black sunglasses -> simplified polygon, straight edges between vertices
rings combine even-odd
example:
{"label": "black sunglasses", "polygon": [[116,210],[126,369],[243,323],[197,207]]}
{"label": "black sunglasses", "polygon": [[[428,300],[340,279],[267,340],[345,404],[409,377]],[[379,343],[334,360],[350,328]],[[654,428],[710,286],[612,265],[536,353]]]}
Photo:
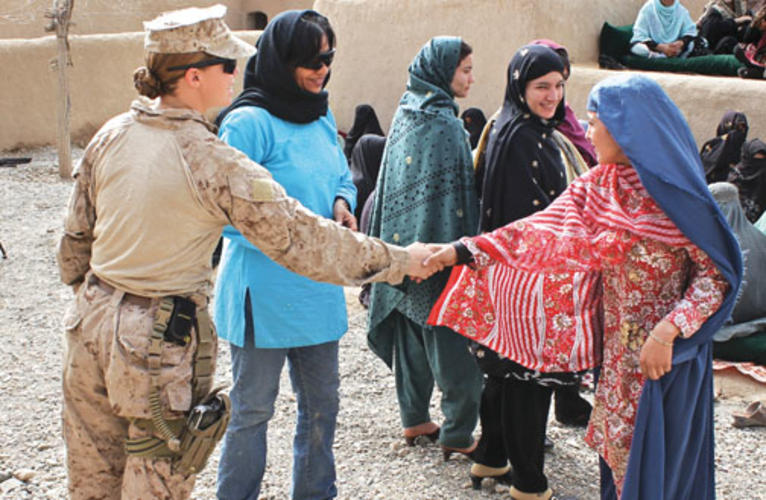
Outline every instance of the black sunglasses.
{"label": "black sunglasses", "polygon": [[186,65],[173,66],[168,68],[169,71],[180,70],[185,70],[191,68],[202,68],[222,64],[223,66],[223,72],[227,74],[233,74],[236,68],[237,61],[235,59],[221,58],[214,58]]}
{"label": "black sunglasses", "polygon": [[306,62],[297,64],[301,67],[313,70],[317,70],[321,69],[322,65],[326,65],[329,69],[333,61],[335,53],[335,49],[334,48],[326,52],[320,53],[312,59]]}

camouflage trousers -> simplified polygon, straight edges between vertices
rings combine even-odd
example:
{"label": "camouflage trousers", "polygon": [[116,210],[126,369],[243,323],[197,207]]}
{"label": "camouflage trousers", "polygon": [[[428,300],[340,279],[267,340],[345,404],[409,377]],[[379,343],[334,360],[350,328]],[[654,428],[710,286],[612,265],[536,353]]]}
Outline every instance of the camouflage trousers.
{"label": "camouflage trousers", "polygon": [[[125,438],[141,438],[149,434],[133,421],[151,418],[148,398],[151,390],[150,377],[146,363],[149,338],[158,301],[132,296],[104,285],[91,275],[79,289],[75,301],[65,316],[66,340],[63,379],[63,427],[67,450],[67,466],[71,499],[159,499],[176,500],[189,498],[196,478],[172,472],[170,460],[146,458],[125,454]],[[165,343],[163,347],[160,378],[161,398],[164,415],[168,419],[182,418],[192,403],[192,363],[197,339],[184,347]]]}

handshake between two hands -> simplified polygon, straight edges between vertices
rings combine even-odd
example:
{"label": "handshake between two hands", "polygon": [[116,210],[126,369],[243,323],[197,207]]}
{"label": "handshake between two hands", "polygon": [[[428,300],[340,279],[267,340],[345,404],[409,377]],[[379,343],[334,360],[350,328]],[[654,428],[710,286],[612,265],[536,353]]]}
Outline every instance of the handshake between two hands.
{"label": "handshake between two hands", "polygon": [[450,244],[427,244],[416,242],[405,247],[409,254],[409,260],[406,272],[410,278],[419,283],[447,267],[457,264],[457,253],[454,247]]}

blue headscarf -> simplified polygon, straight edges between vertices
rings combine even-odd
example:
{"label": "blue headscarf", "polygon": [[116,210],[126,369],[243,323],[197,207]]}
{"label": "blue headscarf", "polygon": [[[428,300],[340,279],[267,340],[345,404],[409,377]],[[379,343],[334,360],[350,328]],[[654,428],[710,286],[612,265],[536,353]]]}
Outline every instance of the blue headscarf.
{"label": "blue headscarf", "polygon": [[693,136],[681,112],[655,81],[641,75],[623,75],[603,80],[591,90],[587,109],[596,113],[627,156],[649,194],[688,239],[710,257],[731,286],[721,306],[692,337],[676,340],[673,350],[673,369],[657,381],[646,380],[640,400],[621,500],[644,499],[684,499],[705,500],[714,498],[712,379],[712,337],[729,317],[733,309],[743,273],[741,250],[705,182],[704,173]]}
{"label": "blue headscarf", "polygon": [[640,10],[633,27],[633,35],[630,43],[653,41],[657,43],[671,43],[685,36],[697,36],[697,26],[692,20],[688,10],[677,0],[670,6],[664,6],[660,0],[648,0]]}

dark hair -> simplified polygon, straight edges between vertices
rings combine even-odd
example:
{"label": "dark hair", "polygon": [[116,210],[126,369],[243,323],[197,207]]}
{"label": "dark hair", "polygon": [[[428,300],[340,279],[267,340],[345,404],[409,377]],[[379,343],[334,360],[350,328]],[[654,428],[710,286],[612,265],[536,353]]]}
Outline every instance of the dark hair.
{"label": "dark hair", "polygon": [[571,63],[569,57],[568,52],[565,48],[561,47],[553,50],[558,54],[561,59],[568,77],[571,72]]}
{"label": "dark hair", "polygon": [[335,34],[328,20],[324,15],[311,11],[303,14],[296,26],[287,53],[286,61],[288,65],[293,67],[297,66],[301,63],[309,62],[321,52],[322,37],[326,37],[330,50],[335,46]]}
{"label": "dark hair", "polygon": [[464,60],[468,55],[472,54],[473,50],[471,46],[464,41],[462,39],[461,41],[459,57],[459,62],[458,64]]}

